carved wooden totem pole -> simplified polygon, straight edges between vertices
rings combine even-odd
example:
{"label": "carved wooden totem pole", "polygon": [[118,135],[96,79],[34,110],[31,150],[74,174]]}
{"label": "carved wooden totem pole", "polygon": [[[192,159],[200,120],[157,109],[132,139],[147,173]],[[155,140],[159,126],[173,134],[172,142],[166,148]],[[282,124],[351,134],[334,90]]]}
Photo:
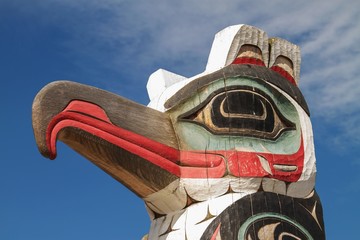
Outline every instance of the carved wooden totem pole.
{"label": "carved wooden totem pole", "polygon": [[143,199],[152,221],[149,233],[144,239],[208,240],[231,239],[261,240],[284,239],[325,239],[321,202],[314,189],[316,171],[312,129],[309,116],[309,109],[298,87],[300,67],[300,51],[298,46],[280,38],[269,38],[264,31],[248,25],[235,25],[227,28],[216,34],[205,72],[191,78],[187,78],[160,69],[150,76],[147,88],[151,101],[147,107],[108,92],[92,87],[69,81],[61,81],[50,83],[39,92],[33,103],[33,125],[35,137],[40,151],[44,156],[54,160],[56,156],[56,140],[60,140],[102,169]]}

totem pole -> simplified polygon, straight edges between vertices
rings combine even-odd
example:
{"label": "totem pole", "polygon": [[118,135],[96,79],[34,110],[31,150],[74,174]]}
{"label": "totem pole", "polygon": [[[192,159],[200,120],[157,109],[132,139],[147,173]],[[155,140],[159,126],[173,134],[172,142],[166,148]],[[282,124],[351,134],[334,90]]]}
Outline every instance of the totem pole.
{"label": "totem pole", "polygon": [[144,106],[103,90],[73,82],[61,81],[50,83],[39,92],[33,103],[33,129],[40,153],[53,160],[56,156],[56,141],[60,140],[102,169],[143,199],[151,219],[150,233],[143,239],[209,240],[230,239],[262,240],[269,239],[325,239],[325,234],[320,200],[314,189],[316,172],[313,137],[308,107],[298,87],[300,67],[300,51],[298,46],[279,38],[269,38],[264,31],[248,25],[235,25],[216,33],[205,72],[189,79],[161,69],[151,75],[147,85],[150,101],[149,106]]}

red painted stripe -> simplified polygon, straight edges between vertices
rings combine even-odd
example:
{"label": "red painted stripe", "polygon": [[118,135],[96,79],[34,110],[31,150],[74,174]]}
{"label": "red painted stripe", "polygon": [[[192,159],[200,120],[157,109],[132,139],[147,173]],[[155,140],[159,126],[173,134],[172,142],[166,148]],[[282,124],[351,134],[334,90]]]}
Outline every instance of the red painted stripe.
{"label": "red painted stripe", "polygon": [[220,231],[221,224],[220,222],[214,233],[212,237],[211,236],[211,240],[221,240]]}
{"label": "red painted stripe", "polygon": [[264,62],[261,59],[248,57],[239,57],[241,58],[237,58],[231,63],[234,64],[249,64],[256,65],[265,66]]}
{"label": "red painted stripe", "polygon": [[[228,151],[223,153],[226,157],[228,164],[229,171],[232,175],[240,177],[267,177],[289,182],[297,182],[301,175],[304,165],[304,147],[303,140],[301,137],[300,145],[298,151],[292,154],[278,154],[268,153],[254,152]],[[296,166],[296,171],[283,171],[275,169],[274,165]],[[262,166],[260,159],[261,157],[268,163],[271,173],[267,172]]]}
{"label": "red painted stripe", "polygon": [[[56,157],[56,141],[59,131],[67,127],[72,127],[84,130],[152,163],[179,177],[186,178],[220,178],[228,174],[240,177],[268,177],[290,182],[297,181],[301,175],[303,169],[304,159],[304,150],[302,138],[298,152],[291,154],[279,154],[252,152],[233,151],[208,151],[204,153],[203,151],[182,151],[160,143],[130,131],[123,129],[112,124],[102,109],[96,105],[79,101],[74,101],[62,112],[55,116],[48,126],[46,136],[48,148],[51,154],[52,159]],[[296,171],[290,172],[279,171],[274,168],[274,164],[297,166]],[[265,171],[260,162],[259,156],[263,157],[268,163],[272,173]]]}
{"label": "red painted stripe", "polygon": [[157,153],[151,151],[136,144],[119,137],[108,132],[93,126],[74,120],[64,119],[55,125],[51,133],[51,142],[52,150],[55,154],[56,149],[55,146],[56,137],[59,131],[64,128],[69,127],[73,127],[81,129],[90,133],[109,142],[122,148],[127,151],[132,153],[151,162],[156,165],[161,165],[162,168],[175,175],[180,176],[180,170],[177,164],[162,156]]}
{"label": "red painted stripe", "polygon": [[[59,116],[58,121],[49,132],[49,140],[48,145],[54,159],[56,155],[56,141],[57,135],[61,129],[68,127],[72,127],[84,130],[117,146],[146,160],[179,177],[192,178],[220,178],[224,176],[226,167],[222,157],[217,155],[180,151],[161,144],[128,131],[118,128],[116,134],[111,134],[106,130],[106,126],[102,126],[105,130],[99,128],[96,124],[92,125],[87,121],[84,123],[77,120],[79,119],[70,119],[74,116],[64,115],[66,116]],[[153,146],[151,149],[146,148],[149,143]],[[120,136],[118,136],[125,133],[126,139]],[[186,163],[186,166],[182,166],[177,163]],[[175,154],[178,158],[173,158]]]}
{"label": "red painted stripe", "polygon": [[63,111],[64,112],[76,112],[80,113],[84,115],[88,115],[94,117],[95,117],[106,122],[111,123],[110,119],[108,117],[103,109],[99,106],[95,104],[83,101],[76,100],[72,100],[68,105]]}
{"label": "red painted stripe", "polygon": [[277,72],[287,79],[289,82],[296,86],[297,85],[295,80],[287,71],[282,68],[278,66],[273,66],[269,69],[271,69],[276,72]]}
{"label": "red painted stripe", "polygon": [[188,177],[196,177],[207,178],[205,177],[218,178],[224,176],[226,167],[223,158],[217,155],[189,152],[183,152],[140,135],[113,125],[107,117],[103,110],[99,107],[90,103],[75,101],[75,103],[71,104],[62,112],[53,118],[48,127],[46,136],[48,148],[50,152],[50,158],[53,159],[56,157],[56,141],[59,131],[67,127],[72,127],[84,130],[142,158],[160,167],[177,176]]}

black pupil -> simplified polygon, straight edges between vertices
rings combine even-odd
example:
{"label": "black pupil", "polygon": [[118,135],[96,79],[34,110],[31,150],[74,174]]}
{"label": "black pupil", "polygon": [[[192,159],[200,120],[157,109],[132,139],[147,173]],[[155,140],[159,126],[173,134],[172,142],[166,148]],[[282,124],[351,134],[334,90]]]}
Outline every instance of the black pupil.
{"label": "black pupil", "polygon": [[224,103],[223,108],[226,113],[233,114],[253,115],[262,116],[264,113],[264,109],[261,100],[258,96],[252,93],[246,92],[230,92],[229,94],[228,92],[226,99],[224,99]]}
{"label": "black pupil", "polygon": [[231,92],[228,92],[217,96],[213,101],[211,118],[214,125],[220,128],[235,129],[242,129],[242,131],[253,130],[267,132],[272,132],[274,128],[274,117],[272,109],[268,102],[260,96],[252,92],[242,91],[235,91]]}

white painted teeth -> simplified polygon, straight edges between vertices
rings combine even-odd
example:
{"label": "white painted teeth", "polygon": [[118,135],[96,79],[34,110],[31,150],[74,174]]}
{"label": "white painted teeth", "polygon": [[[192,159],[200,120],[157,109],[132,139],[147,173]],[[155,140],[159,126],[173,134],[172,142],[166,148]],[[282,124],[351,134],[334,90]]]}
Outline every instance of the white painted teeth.
{"label": "white painted teeth", "polygon": [[263,169],[268,173],[272,175],[272,172],[269,164],[267,160],[268,159],[263,158],[265,157],[259,156],[258,157],[259,159]]}
{"label": "white painted teeth", "polygon": [[[274,164],[273,166],[275,170],[281,171],[284,172],[293,172],[297,170],[297,166],[292,165]],[[271,170],[270,166],[266,158],[262,157],[263,156],[258,156],[259,159],[263,169],[268,173],[271,175],[273,174]]]}
{"label": "white painted teeth", "polygon": [[173,212],[155,219],[153,219],[149,235],[149,239],[172,239],[176,240],[183,239],[200,239],[202,234],[213,220],[225,209],[233,203],[249,194],[246,193],[229,193],[219,197],[210,199],[206,201],[193,204],[186,208],[177,212]]}
{"label": "white painted teeth", "polygon": [[314,173],[306,180],[300,180],[296,182],[288,183],[276,179],[268,178],[263,178],[262,181],[262,189],[267,192],[271,192],[278,193],[280,194],[298,198],[305,198],[313,191],[314,187],[315,177],[315,173]]}
{"label": "white painted teeth", "polygon": [[274,164],[273,166],[274,168],[275,169],[279,171],[288,172],[292,172],[297,170],[297,166],[287,165]]}
{"label": "white painted teeth", "polygon": [[196,202],[201,202],[222,196],[230,192],[236,193],[249,194],[257,192],[259,190],[261,183],[261,178],[241,178],[229,176],[224,178],[214,179],[178,179],[163,189],[144,198],[145,203],[149,209],[160,214],[165,214],[183,209],[188,203],[188,197]]}
{"label": "white painted teeth", "polygon": [[[184,209],[189,204],[188,200],[191,199],[195,202],[202,202],[220,197],[230,193],[252,194],[258,191],[262,188],[264,191],[277,193],[294,197],[305,197],[313,188],[315,173],[309,180],[296,182],[287,184],[283,181],[270,178],[239,178],[230,176],[218,179],[178,179],[163,189],[144,198],[144,200],[148,208],[157,213],[162,214],[166,214]],[[278,165],[280,164],[274,166],[275,169],[280,171],[287,172],[296,171],[297,166],[283,165]],[[262,164],[264,169],[268,169],[269,170],[267,161],[263,158]]]}
{"label": "white painted teeth", "polygon": [[286,195],[286,186],[285,182],[276,179],[268,178],[263,178],[262,181],[262,187],[264,191],[269,192],[280,193],[278,194]]}

